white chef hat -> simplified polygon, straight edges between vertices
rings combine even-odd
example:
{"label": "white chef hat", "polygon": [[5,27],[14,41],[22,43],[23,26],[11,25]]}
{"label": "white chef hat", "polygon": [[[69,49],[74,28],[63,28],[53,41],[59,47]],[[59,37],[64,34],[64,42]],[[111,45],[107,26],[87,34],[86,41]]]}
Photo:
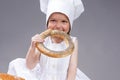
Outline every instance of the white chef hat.
{"label": "white chef hat", "polygon": [[73,21],[78,18],[81,14],[82,12],[83,14],[84,8],[83,4],[81,0],[40,0],[40,7],[42,12],[46,14],[46,23],[47,23],[49,18],[51,15],[52,14],[55,12],[59,12],[65,14],[68,18],[70,22],[71,28],[72,28]]}

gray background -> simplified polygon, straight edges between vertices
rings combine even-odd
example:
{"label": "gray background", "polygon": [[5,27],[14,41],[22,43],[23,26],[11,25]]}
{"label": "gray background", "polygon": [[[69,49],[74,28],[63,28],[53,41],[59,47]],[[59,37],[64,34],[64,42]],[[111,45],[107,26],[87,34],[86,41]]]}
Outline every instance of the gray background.
{"label": "gray background", "polygon": [[[120,80],[120,61],[119,63],[120,57],[120,14],[120,5],[120,1],[118,0],[83,0],[83,1],[85,8],[85,12],[75,21],[74,26],[71,33],[73,36],[77,36],[79,40],[79,60],[78,67],[88,76],[93,80]],[[40,33],[45,30],[45,15],[40,11],[39,4],[39,0],[0,0],[0,72],[7,72],[9,63],[12,60],[19,57],[24,58],[30,45],[31,37],[37,33]]]}

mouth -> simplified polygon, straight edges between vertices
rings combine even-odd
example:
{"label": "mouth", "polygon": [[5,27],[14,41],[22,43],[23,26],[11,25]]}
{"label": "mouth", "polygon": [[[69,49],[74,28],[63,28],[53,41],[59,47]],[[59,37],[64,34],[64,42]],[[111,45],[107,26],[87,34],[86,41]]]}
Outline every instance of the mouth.
{"label": "mouth", "polygon": [[[63,41],[64,40],[63,36],[59,35],[61,34],[55,33],[57,34],[51,35],[51,37],[53,41],[53,42],[57,42],[58,43]],[[63,32],[65,31],[58,30],[57,31]]]}

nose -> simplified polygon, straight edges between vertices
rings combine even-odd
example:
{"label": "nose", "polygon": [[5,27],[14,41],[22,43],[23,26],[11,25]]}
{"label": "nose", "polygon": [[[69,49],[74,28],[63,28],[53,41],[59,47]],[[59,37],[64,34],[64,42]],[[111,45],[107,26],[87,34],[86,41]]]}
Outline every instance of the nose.
{"label": "nose", "polygon": [[59,23],[56,23],[55,29],[60,30],[62,30],[62,24],[58,22]]}

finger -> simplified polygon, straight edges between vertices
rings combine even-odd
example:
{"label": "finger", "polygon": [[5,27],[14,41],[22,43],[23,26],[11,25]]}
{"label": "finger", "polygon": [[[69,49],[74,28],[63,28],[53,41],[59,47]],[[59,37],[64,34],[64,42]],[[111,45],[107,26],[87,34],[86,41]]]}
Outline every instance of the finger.
{"label": "finger", "polygon": [[37,42],[44,42],[44,39],[39,38],[41,37],[35,36],[33,38],[32,36],[32,41]]}

